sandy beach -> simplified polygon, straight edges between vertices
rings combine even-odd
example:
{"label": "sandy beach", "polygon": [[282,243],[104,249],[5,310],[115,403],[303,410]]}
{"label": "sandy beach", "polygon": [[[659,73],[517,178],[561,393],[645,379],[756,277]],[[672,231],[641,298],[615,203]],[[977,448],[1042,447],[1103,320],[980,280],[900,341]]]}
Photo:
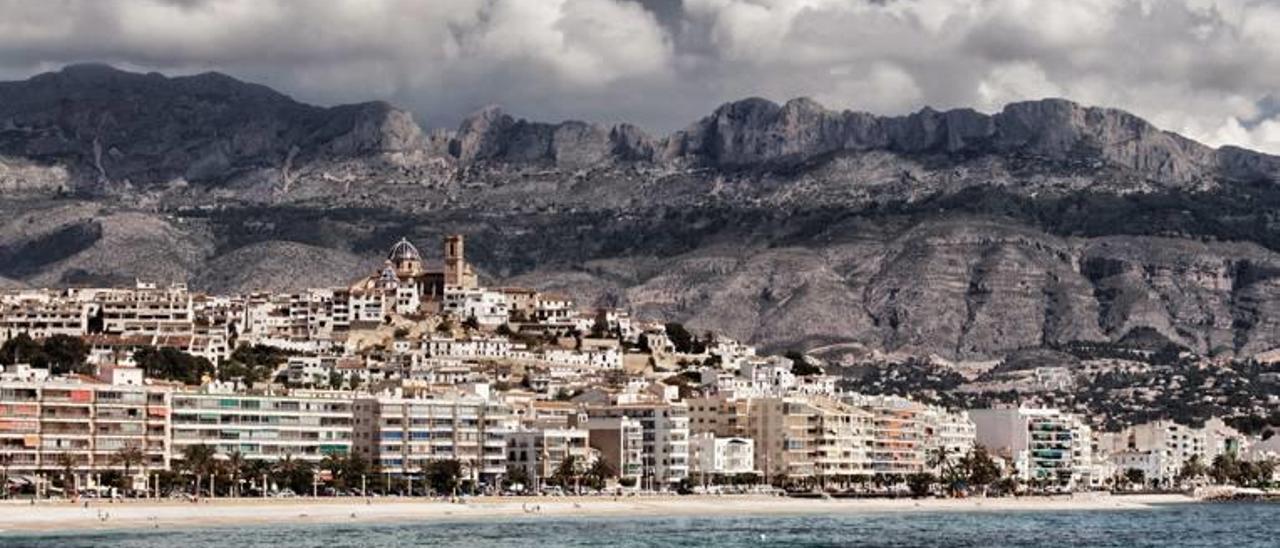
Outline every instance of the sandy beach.
{"label": "sandy beach", "polygon": [[1193,498],[1180,495],[1151,495],[1113,496],[1099,493],[1070,496],[1005,498],[935,499],[859,499],[829,500],[750,496],[608,497],[474,498],[462,503],[423,500],[385,499],[222,499],[197,503],[170,501],[91,502],[88,507],[68,502],[0,503],[0,532],[43,531],[72,531],[139,528],[154,529],[266,524],[405,522],[444,520],[462,521],[503,518],[672,516],[779,515],[934,511],[995,511],[1133,510],[1151,508],[1155,505],[1196,502]]}

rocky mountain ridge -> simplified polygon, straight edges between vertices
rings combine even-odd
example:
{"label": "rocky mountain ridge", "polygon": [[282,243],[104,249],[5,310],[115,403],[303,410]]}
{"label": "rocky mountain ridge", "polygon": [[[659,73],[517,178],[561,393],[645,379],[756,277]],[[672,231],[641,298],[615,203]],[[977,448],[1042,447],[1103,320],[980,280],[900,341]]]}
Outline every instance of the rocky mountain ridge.
{"label": "rocky mountain ridge", "polygon": [[290,179],[306,164],[353,160],[380,162],[418,172],[424,182],[454,178],[457,170],[480,167],[574,170],[630,166],[658,169],[702,168],[728,172],[796,169],[837,155],[879,152],[905,156],[943,155],[952,160],[1016,155],[1046,162],[1097,168],[1111,167],[1162,188],[1206,189],[1226,181],[1274,180],[1280,172],[1280,158],[1235,148],[1213,149],[1156,127],[1120,110],[1086,107],[1059,98],[1015,103],[990,116],[967,108],[942,112],[927,108],[907,116],[878,116],[862,112],[828,110],[810,99],[795,99],[780,105],[757,97],[725,104],[706,117],[666,137],[653,137],[629,123],[606,126],[576,121],[543,123],[514,118],[497,107],[487,107],[465,118],[456,131],[424,132],[408,113],[381,101],[324,108],[299,103],[273,90],[216,73],[179,77],[132,73],[101,65],[75,65],[23,81],[0,83],[0,177],[13,190],[20,179],[32,179],[31,164],[48,166],[50,186],[93,192],[115,185],[148,189],[187,183],[222,184],[253,174],[278,180],[287,194]]}
{"label": "rocky mountain ridge", "polygon": [[222,291],[338,284],[378,264],[382,250],[404,234],[429,251],[445,232],[469,234],[468,251],[487,279],[572,293],[580,302],[629,307],[638,315],[680,320],[777,349],[850,346],[967,359],[1078,341],[1119,341],[1139,332],[1206,354],[1252,355],[1280,345],[1280,159],[1228,146],[1217,150],[1154,127],[1131,114],[1053,99],[1012,104],[995,114],[927,109],[902,117],[829,110],[805,98],[779,105],[759,98],[729,103],[672,135],[656,138],[631,125],[529,122],[488,107],[466,118],[457,130],[425,132],[407,112],[376,102],[325,108],[306,105],[263,87],[215,74],[170,78],[86,64],[0,86],[0,284],[37,286],[125,283],[140,277]]}

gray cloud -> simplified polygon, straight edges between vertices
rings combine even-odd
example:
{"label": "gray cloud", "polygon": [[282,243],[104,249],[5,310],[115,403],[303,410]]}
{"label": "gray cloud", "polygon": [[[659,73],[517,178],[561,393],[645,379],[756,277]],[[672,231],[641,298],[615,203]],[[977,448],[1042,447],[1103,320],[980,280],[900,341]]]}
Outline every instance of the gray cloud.
{"label": "gray cloud", "polygon": [[1215,145],[1236,144],[1280,153],[1280,110],[1274,97],[1280,82],[1280,4],[1259,0],[517,0],[69,0],[40,2],[0,0],[0,77],[19,78],[74,62],[101,61],[132,69],[184,73],[214,70],[268,84],[302,100],[327,104],[383,98],[413,110],[426,127],[454,126],[465,113],[492,102],[528,118],[633,121],[658,133],[681,127],[723,102],[753,95],[781,100],[809,95],[831,107],[895,114],[929,105],[939,108],[969,106],[990,112],[1009,101],[1054,96],[1130,110],[1160,125]]}

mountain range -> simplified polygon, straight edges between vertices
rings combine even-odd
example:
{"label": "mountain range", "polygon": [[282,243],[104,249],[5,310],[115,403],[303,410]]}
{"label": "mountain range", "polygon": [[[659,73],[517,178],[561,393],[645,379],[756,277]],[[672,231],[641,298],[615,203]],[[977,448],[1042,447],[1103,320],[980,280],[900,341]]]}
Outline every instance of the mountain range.
{"label": "mountain range", "polygon": [[877,350],[966,359],[994,359],[1016,350],[1089,342],[1179,346],[1203,354],[1247,356],[1280,347],[1279,157],[1233,147],[1213,148],[1158,128],[1130,113],[1054,99],[1014,103],[991,115],[965,109],[886,116],[828,109],[803,97],[780,104],[754,98],[729,103],[669,136],[653,136],[633,125],[527,122],[492,106],[467,116],[456,130],[424,131],[407,112],[381,101],[324,108],[300,103],[271,89],[215,73],[178,77],[127,72],[101,65],[77,65],[0,87],[0,287],[127,283],[138,277],[220,291],[339,285],[378,266],[384,249],[403,235],[433,253],[442,234],[466,233],[469,257],[490,283],[519,284],[568,293],[583,303],[629,307],[638,316],[673,319],[776,349],[815,349],[832,355]]}

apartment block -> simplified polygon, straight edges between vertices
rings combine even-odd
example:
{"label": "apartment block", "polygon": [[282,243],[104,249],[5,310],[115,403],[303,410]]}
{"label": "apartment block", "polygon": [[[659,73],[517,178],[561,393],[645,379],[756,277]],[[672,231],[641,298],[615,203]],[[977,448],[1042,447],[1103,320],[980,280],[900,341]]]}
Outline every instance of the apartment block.
{"label": "apartment block", "polygon": [[194,445],[207,445],[224,454],[239,452],[247,459],[275,461],[285,457],[319,463],[328,454],[346,454],[351,452],[353,436],[353,399],[350,393],[317,391],[296,391],[288,395],[231,393],[228,389],[200,392],[174,392],[172,396],[172,439],[173,459],[180,460],[187,447]]}
{"label": "apartment block", "polygon": [[905,398],[890,396],[851,395],[844,398],[844,402],[858,407],[871,414],[870,443],[867,454],[871,473],[903,476],[924,471],[927,458],[925,447],[926,413],[927,406]]}
{"label": "apartment block", "polygon": [[559,470],[567,458],[572,457],[579,472],[584,472],[592,461],[592,452],[589,442],[589,431],[577,428],[548,428],[542,429],[522,430],[511,433],[508,438],[507,457],[507,468],[521,468],[530,479],[532,486],[541,487]]}
{"label": "apartment block", "polygon": [[748,430],[755,441],[756,467],[772,482],[796,482],[812,480],[825,485],[847,483],[871,474],[868,448],[871,439],[872,415],[868,412],[837,400],[816,396],[794,396],[754,399],[750,401]]}
{"label": "apartment block", "polygon": [[67,454],[76,473],[81,475],[112,470],[123,471],[124,466],[115,459],[123,448],[137,448],[143,452],[143,463],[131,464],[131,473],[141,474],[148,470],[168,469],[170,462],[169,391],[160,387],[120,385],[87,380],[57,379],[43,382],[0,382],[0,452],[12,456],[8,469],[10,475],[50,474],[63,469]]}
{"label": "apartment block", "polygon": [[1092,430],[1080,417],[1051,408],[1021,408],[974,410],[968,412],[975,425],[977,443],[982,444],[995,454],[1011,461],[1022,480],[1042,488],[1070,490],[1089,485],[1094,470]]}
{"label": "apartment block", "polygon": [[690,435],[690,471],[693,476],[705,482],[713,478],[720,478],[755,473],[754,444],[752,439],[737,437],[719,437],[709,433]]}
{"label": "apartment block", "polygon": [[602,417],[598,416],[593,418],[573,417],[572,422],[588,432],[588,442],[591,448],[599,452],[598,456],[608,462],[620,478],[638,484],[645,476],[645,435],[644,428],[638,419],[622,416]]}
{"label": "apartment block", "polygon": [[103,332],[107,334],[133,336],[155,336],[192,335],[194,328],[193,301],[185,286],[177,285],[162,290],[150,284],[139,284],[135,289],[121,289],[99,290],[92,299],[100,308]]}
{"label": "apartment block", "polygon": [[605,419],[630,418],[639,422],[642,436],[641,449],[641,478],[645,485],[654,487],[673,486],[689,476],[689,419],[687,407],[682,403],[630,403],[604,406],[587,406],[586,411],[589,419]]}
{"label": "apartment block", "polygon": [[407,395],[403,393],[391,393],[385,395],[362,397],[355,403],[356,449],[389,474],[401,476],[421,474],[428,463],[434,460],[457,460],[462,464],[465,474],[473,480],[491,485],[506,472],[507,440],[517,423],[509,407],[477,396],[458,393]]}
{"label": "apartment block", "polygon": [[1243,447],[1243,435],[1219,419],[1214,418],[1198,428],[1166,420],[1158,421],[1132,426],[1116,433],[1107,433],[1099,435],[1099,451],[1107,455],[1120,472],[1130,468],[1142,470],[1147,482],[1171,483],[1179,476],[1185,463],[1194,457],[1207,466],[1219,455],[1231,453],[1239,454]]}

